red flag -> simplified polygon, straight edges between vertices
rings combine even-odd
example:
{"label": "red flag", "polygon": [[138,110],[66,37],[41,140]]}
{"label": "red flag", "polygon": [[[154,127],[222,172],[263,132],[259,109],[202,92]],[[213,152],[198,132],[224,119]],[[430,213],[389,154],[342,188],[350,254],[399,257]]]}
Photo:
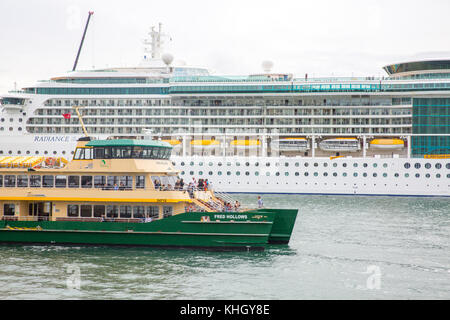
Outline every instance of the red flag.
{"label": "red flag", "polygon": [[66,119],[71,119],[71,113],[66,113],[68,114],[62,114],[62,116]]}

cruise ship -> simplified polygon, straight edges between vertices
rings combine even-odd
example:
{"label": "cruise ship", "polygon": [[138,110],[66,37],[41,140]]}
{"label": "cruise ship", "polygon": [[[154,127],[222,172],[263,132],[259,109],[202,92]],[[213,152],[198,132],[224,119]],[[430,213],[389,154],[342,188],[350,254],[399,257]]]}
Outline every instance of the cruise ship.
{"label": "cruise ship", "polygon": [[315,78],[272,72],[273,64],[267,61],[262,63],[262,73],[243,76],[215,75],[206,68],[177,63],[163,48],[164,35],[160,26],[149,31],[141,63],[134,67],[111,68],[85,71],[75,70],[0,96],[0,155],[5,166],[12,159],[40,156],[71,159],[78,139],[85,135],[101,139],[161,139],[174,145],[173,160],[184,181],[207,179],[215,190],[223,192],[408,196],[450,196],[450,59],[428,59],[396,63],[384,66],[386,77],[347,77]]}

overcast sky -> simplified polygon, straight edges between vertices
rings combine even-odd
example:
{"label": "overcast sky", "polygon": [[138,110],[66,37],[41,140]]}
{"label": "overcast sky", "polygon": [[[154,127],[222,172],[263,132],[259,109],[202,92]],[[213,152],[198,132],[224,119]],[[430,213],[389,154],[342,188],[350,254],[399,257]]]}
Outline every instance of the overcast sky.
{"label": "overcast sky", "polygon": [[274,63],[273,72],[289,72],[302,77],[306,72],[310,76],[379,76],[384,74],[381,68],[386,64],[428,57],[450,57],[450,0],[340,0],[269,0],[193,0],[185,1],[163,0],[159,1],[141,0],[38,0],[0,0],[0,93],[13,89],[15,81],[18,88],[31,84],[36,80],[45,79],[71,70],[81,38],[88,11],[94,10],[78,69],[135,66],[139,63],[142,55],[142,40],[150,26],[163,22],[163,28],[171,35],[173,40],[166,50],[174,55],[175,60],[182,60],[191,65],[205,66],[220,74],[245,74],[262,72],[261,61],[270,60]]}

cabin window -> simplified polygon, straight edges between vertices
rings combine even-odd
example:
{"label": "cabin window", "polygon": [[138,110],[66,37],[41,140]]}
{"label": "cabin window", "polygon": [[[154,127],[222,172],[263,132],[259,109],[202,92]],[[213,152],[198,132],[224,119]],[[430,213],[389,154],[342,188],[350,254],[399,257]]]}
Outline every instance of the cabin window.
{"label": "cabin window", "polygon": [[120,184],[119,188],[122,188],[131,189],[133,184],[133,180],[132,176],[120,176]]}
{"label": "cabin window", "polygon": [[0,187],[4,186],[3,185],[3,177],[4,176],[0,175]]}
{"label": "cabin window", "polygon": [[118,216],[118,206],[114,205],[109,205],[107,206],[106,207],[106,213],[107,217],[112,218],[117,218]]}
{"label": "cabin window", "polygon": [[27,188],[28,186],[28,176],[26,175],[18,175],[17,178],[17,187],[22,187]]}
{"label": "cabin window", "polygon": [[136,189],[144,189],[145,187],[145,176],[136,176]]}
{"label": "cabin window", "polygon": [[94,148],[94,159],[104,159],[105,157],[105,149],[103,148]]}
{"label": "cabin window", "polygon": [[93,152],[92,148],[86,148],[85,151],[85,158],[83,159],[87,160],[91,160],[93,158],[92,156]]}
{"label": "cabin window", "polygon": [[106,181],[106,176],[94,176],[94,187],[97,188],[103,188],[107,186]]}
{"label": "cabin window", "polygon": [[42,179],[40,175],[31,175],[30,178],[30,187],[36,187],[40,188],[41,186],[41,181]]}
{"label": "cabin window", "polygon": [[92,217],[92,206],[90,205],[81,205],[80,208],[80,216],[83,217]]}
{"label": "cabin window", "polygon": [[80,177],[78,176],[69,176],[68,179],[68,184],[69,188],[79,188],[80,186]]}
{"label": "cabin window", "polygon": [[5,175],[4,178],[4,186],[7,187],[15,187],[16,185],[16,176],[14,175]]}
{"label": "cabin window", "polygon": [[79,215],[79,205],[68,205],[67,208],[67,216],[70,217],[78,217]]}
{"label": "cabin window", "polygon": [[96,217],[101,217],[105,215],[105,206],[103,205],[94,205],[93,208],[93,216]]}
{"label": "cabin window", "polygon": [[54,187],[54,176],[52,175],[44,175],[42,181],[42,186],[47,188]]}
{"label": "cabin window", "polygon": [[147,216],[154,219],[158,219],[159,217],[159,206],[148,206],[147,209]]}
{"label": "cabin window", "polygon": [[4,204],[4,211],[3,211],[5,216],[14,216],[15,214],[15,204]]}
{"label": "cabin window", "polygon": [[131,218],[131,212],[132,214],[131,206],[126,205],[122,205],[121,207],[120,205],[120,218]]}
{"label": "cabin window", "polygon": [[145,212],[145,207],[143,206],[134,206],[133,209],[133,218],[144,218]]}
{"label": "cabin window", "polygon": [[119,182],[119,177],[115,176],[108,176],[107,179],[107,183],[108,189],[113,189],[116,185],[118,188]]}
{"label": "cabin window", "polygon": [[58,188],[66,188],[67,186],[67,176],[63,175],[57,175],[55,178],[55,187]]}
{"label": "cabin window", "polygon": [[92,176],[81,176],[81,187],[84,188],[92,188]]}
{"label": "cabin window", "polygon": [[163,214],[164,218],[166,218],[170,216],[172,216],[173,212],[173,207],[171,206],[163,206]]}

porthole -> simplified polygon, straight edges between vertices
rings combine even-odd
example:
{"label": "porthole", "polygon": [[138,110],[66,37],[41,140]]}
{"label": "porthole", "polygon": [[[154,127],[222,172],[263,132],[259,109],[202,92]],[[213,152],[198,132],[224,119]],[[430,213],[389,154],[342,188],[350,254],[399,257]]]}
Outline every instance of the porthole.
{"label": "porthole", "polygon": [[213,166],[213,163],[211,162],[210,161],[208,165],[210,166]]}
{"label": "porthole", "polygon": [[437,169],[441,169],[442,167],[441,163],[436,163],[435,168]]}
{"label": "porthole", "polygon": [[314,176],[317,177],[318,176],[318,172],[314,172]]}
{"label": "porthole", "polygon": [[190,166],[194,166],[194,162],[190,162]]}
{"label": "porthole", "polygon": [[266,164],[266,167],[269,167],[270,165],[270,163],[268,161]]}
{"label": "porthole", "polygon": [[255,165],[255,167],[258,167],[259,166],[259,162],[256,162]]}
{"label": "porthole", "polygon": [[227,175],[230,176],[231,174],[231,172],[229,171],[227,171]]}
{"label": "porthole", "polygon": [[299,163],[297,161],[295,164],[296,167],[299,167]]}
{"label": "porthole", "polygon": [[377,177],[377,173],[373,173],[373,177]]}
{"label": "porthole", "polygon": [[236,171],[236,175],[239,176],[240,175],[240,171]]}
{"label": "porthole", "polygon": [[194,175],[194,172],[192,171],[190,171],[190,175]]}
{"label": "porthole", "polygon": [[324,177],[327,177],[328,175],[327,171],[326,173],[325,171],[323,174]]}
{"label": "porthole", "polygon": [[337,173],[335,171],[333,174],[334,177],[337,177]]}
{"label": "porthole", "polygon": [[425,176],[426,178],[430,178],[432,176],[430,174],[426,174]]}
{"label": "porthole", "polygon": [[354,177],[358,177],[358,173],[356,172],[354,173],[353,174]]}
{"label": "porthole", "polygon": [[318,163],[314,163],[314,167],[318,167]]}
{"label": "porthole", "polygon": [[221,176],[222,174],[222,172],[220,171],[218,171],[218,175]]}
{"label": "porthole", "polygon": [[367,173],[365,171],[363,174],[363,177],[367,177]]}
{"label": "porthole", "polygon": [[199,166],[203,166],[203,162],[199,162],[198,164]]}
{"label": "porthole", "polygon": [[388,167],[388,164],[387,163],[383,163],[383,167],[386,168]]}
{"label": "porthole", "polygon": [[209,175],[213,175],[213,172],[211,171],[208,172]]}
{"label": "porthole", "polygon": [[426,163],[425,166],[426,169],[430,169],[431,168],[431,164],[430,163]]}
{"label": "porthole", "polygon": [[420,178],[420,174],[416,173],[418,174],[415,174],[416,179],[417,178]]}
{"label": "porthole", "polygon": [[338,164],[337,163],[333,163],[333,167],[337,167]]}
{"label": "porthole", "polygon": [[450,170],[450,163],[447,163],[446,166],[446,168]]}
{"label": "porthole", "polygon": [[405,175],[405,178],[409,178],[409,173],[405,173],[404,177]]}
{"label": "porthole", "polygon": [[240,166],[240,163],[238,162],[235,163],[236,166]]}
{"label": "porthole", "polygon": [[181,175],[185,175],[185,171],[181,171]]}
{"label": "porthole", "polygon": [[266,176],[270,176],[270,172],[266,172]]}
{"label": "porthole", "polygon": [[305,167],[308,167],[309,165],[308,161],[307,163],[306,161],[304,164]]}
{"label": "porthole", "polygon": [[364,168],[367,168],[368,166],[367,162],[366,164],[365,162],[363,165]]}
{"label": "porthole", "polygon": [[414,167],[417,169],[420,169],[421,168],[421,164],[419,163],[415,163]]}
{"label": "porthole", "polygon": [[409,169],[410,167],[410,163],[405,163],[404,166],[405,169]]}
{"label": "porthole", "polygon": [[247,170],[245,173],[246,176],[249,176],[250,174]]}
{"label": "porthole", "polygon": [[222,164],[221,162],[218,162],[218,165],[219,167],[223,165]]}
{"label": "porthole", "polygon": [[378,164],[377,163],[373,163],[373,167],[376,168],[377,168]]}
{"label": "porthole", "polygon": [[309,174],[310,173],[306,172],[305,171],[304,176],[308,177],[306,176],[309,176]]}
{"label": "porthole", "polygon": [[343,167],[347,167],[347,163],[343,163],[342,165]]}
{"label": "porthole", "polygon": [[389,175],[387,173],[383,173],[383,177],[385,178]]}
{"label": "porthole", "polygon": [[441,174],[436,174],[436,178],[441,178]]}
{"label": "porthole", "polygon": [[259,172],[257,170],[255,173],[255,176],[259,176]]}
{"label": "porthole", "polygon": [[285,176],[289,176],[289,172],[285,172]]}
{"label": "porthole", "polygon": [[347,177],[347,173],[345,171],[343,174],[343,177]]}
{"label": "porthole", "polygon": [[281,174],[278,172],[277,171],[275,175],[278,176]]}
{"label": "porthole", "polygon": [[203,171],[199,171],[198,175],[199,173],[199,175],[203,175]]}
{"label": "porthole", "polygon": [[353,166],[353,167],[357,168],[358,167],[358,163],[354,163]]}
{"label": "porthole", "polygon": [[299,176],[301,174],[299,172],[295,172],[295,176]]}
{"label": "porthole", "polygon": [[285,165],[285,167],[288,167],[289,165],[290,164],[286,162]]}
{"label": "porthole", "polygon": [[323,165],[324,167],[328,167],[328,163],[324,162]]}
{"label": "porthole", "polygon": [[248,167],[250,164],[249,162],[246,162],[245,165],[246,166]]}
{"label": "porthole", "polygon": [[399,177],[399,173],[395,173],[394,176],[394,177],[398,178]]}

